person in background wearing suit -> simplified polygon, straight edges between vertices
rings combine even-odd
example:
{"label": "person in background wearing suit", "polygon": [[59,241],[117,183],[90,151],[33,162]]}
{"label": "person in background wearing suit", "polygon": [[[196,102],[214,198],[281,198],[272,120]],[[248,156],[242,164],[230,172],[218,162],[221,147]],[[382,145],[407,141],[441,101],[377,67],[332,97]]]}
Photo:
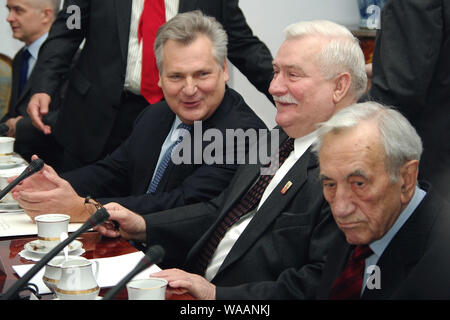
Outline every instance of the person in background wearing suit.
{"label": "person in background wearing suit", "polygon": [[[16,139],[14,147],[16,152],[20,154],[25,160],[29,161],[33,153],[39,151],[43,159],[56,167],[59,165],[59,156],[61,152],[61,148],[57,143],[52,135],[45,135],[34,127],[26,111],[31,94],[31,86],[32,80],[28,80],[33,74],[33,68],[38,58],[39,49],[48,36],[48,32],[59,11],[60,0],[8,0],[6,5],[9,11],[7,21],[10,25],[15,39],[22,41],[26,44],[14,57],[13,62],[12,91],[10,105],[7,112],[0,121],[0,122],[8,127],[7,135]],[[59,104],[59,96],[56,96],[51,106],[51,111],[46,117],[47,121],[52,122],[56,117],[55,111]]]}
{"label": "person in background wearing suit", "polygon": [[[267,91],[272,75],[272,56],[266,45],[253,35],[238,4],[238,0],[119,0],[73,0],[65,2],[65,6],[50,30],[48,39],[42,48],[39,61],[36,66],[39,77],[35,78],[34,94],[29,103],[28,112],[36,127],[46,134],[53,132],[57,140],[64,148],[64,171],[71,170],[94,162],[105,157],[129,136],[135,119],[144,108],[161,100],[164,96],[158,86],[158,74],[153,55],[153,43],[157,28],[177,14],[198,9],[207,15],[215,17],[224,27],[229,37],[228,58],[259,90],[269,96]],[[66,75],[70,61],[83,40],[85,41],[78,63],[69,75],[69,85],[56,124],[51,126],[42,122],[41,117],[47,113],[49,103],[53,100],[56,88],[62,76]],[[80,28],[66,26],[72,20],[72,6],[80,9]]]}
{"label": "person in background wearing suit", "polygon": [[[224,138],[229,130],[268,130],[264,124],[236,91],[225,86],[228,79],[227,64],[227,34],[215,18],[204,16],[199,10],[178,15],[161,27],[156,37],[156,59],[160,73],[159,83],[166,99],[143,111],[137,120],[131,135],[111,155],[96,163],[64,174],[60,177],[47,165],[37,174],[28,178],[13,190],[13,195],[27,214],[33,217],[39,214],[54,212],[71,214],[71,221],[85,221],[96,208],[85,204],[85,197],[91,196],[102,203],[114,201],[140,212],[153,212],[212,199],[226,187],[237,169],[239,150],[249,148],[249,139],[234,143],[230,150],[221,144],[220,149],[224,151],[223,159],[228,159],[228,153],[233,161],[216,161],[209,163],[202,158],[210,144],[203,136],[210,129],[220,133]],[[189,159],[180,163],[173,162],[172,156],[181,152]],[[184,139],[177,148],[173,147],[180,139]],[[200,154],[201,161],[195,161]],[[197,125],[201,125],[198,133]]]}
{"label": "person in background wearing suit", "polygon": [[450,202],[450,48],[450,5],[448,1],[436,0],[425,1],[419,0],[388,0],[383,8],[381,16],[381,27],[378,31],[374,49],[372,66],[373,72],[372,85],[367,95],[362,101],[373,100],[383,104],[396,106],[407,118],[416,129],[423,140],[424,150],[419,166],[419,179],[430,182],[437,191]]}
{"label": "person in background wearing suit", "polygon": [[419,162],[422,151],[422,142],[415,129],[399,111],[373,102],[366,102],[343,109],[322,125],[318,132],[319,139],[314,147],[319,156],[320,172],[324,195],[330,205],[333,216],[342,233],[331,249],[318,292],[318,299],[450,299],[450,278],[448,274],[450,259],[448,253],[450,249],[450,207],[429,184],[417,181]]}
{"label": "person in background wearing suit", "polygon": [[105,204],[112,219],[120,224],[120,230],[113,230],[104,226],[99,226],[98,231],[107,236],[120,236],[146,242],[148,247],[158,243],[165,248],[165,258],[159,266],[166,269],[153,275],[169,280],[168,293],[173,294],[188,292],[198,299],[313,299],[319,281],[329,246],[333,243],[338,231],[322,193],[316,157],[310,151],[310,146],[316,138],[316,124],[326,120],[337,111],[355,102],[364,93],[367,82],[364,57],[357,41],[347,28],[328,21],[307,21],[290,25],[285,31],[286,38],[273,61],[274,76],[269,89],[277,106],[276,122],[279,126],[271,134],[280,133],[275,152],[281,166],[275,165],[272,172],[265,172],[263,164],[241,164],[229,186],[217,198],[210,201],[147,215],[136,214],[115,203]]}

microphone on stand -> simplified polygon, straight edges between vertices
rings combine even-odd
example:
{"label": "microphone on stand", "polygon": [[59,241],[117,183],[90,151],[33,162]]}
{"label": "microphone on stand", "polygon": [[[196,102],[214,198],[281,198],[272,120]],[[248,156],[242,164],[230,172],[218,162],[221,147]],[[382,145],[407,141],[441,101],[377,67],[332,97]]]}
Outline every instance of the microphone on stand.
{"label": "microphone on stand", "polygon": [[30,164],[24,170],[21,174],[2,190],[0,192],[0,200],[4,198],[15,186],[28,177],[39,171],[43,168],[44,164],[43,160],[38,158],[30,162]]}
{"label": "microphone on stand", "polygon": [[133,270],[128,274],[114,287],[109,290],[104,296],[102,300],[109,300],[115,297],[122,289],[135,275],[154,264],[157,264],[161,262],[164,256],[165,252],[163,248],[158,245],[156,245],[149,248],[146,252],[145,256],[141,259]]}
{"label": "microphone on stand", "polygon": [[0,296],[0,300],[11,300],[17,298],[18,294],[26,285],[31,278],[41,269],[54,257],[60,252],[69,244],[73,241],[81,234],[103,222],[109,218],[109,214],[105,208],[100,208],[78,229],[69,235],[69,237],[62,241],[44,256],[22,277],[12,285],[4,295]]}

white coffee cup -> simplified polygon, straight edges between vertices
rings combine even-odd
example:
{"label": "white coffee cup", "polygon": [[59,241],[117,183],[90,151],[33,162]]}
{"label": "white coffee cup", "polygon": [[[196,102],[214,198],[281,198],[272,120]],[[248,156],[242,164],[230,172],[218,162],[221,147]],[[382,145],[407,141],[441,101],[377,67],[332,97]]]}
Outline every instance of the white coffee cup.
{"label": "white coffee cup", "polygon": [[62,232],[68,232],[68,225],[70,220],[70,216],[62,214],[43,214],[35,217],[35,221],[37,225],[38,233],[37,231],[39,241],[47,248],[52,248],[60,243],[60,236]]}
{"label": "white coffee cup", "polygon": [[[85,259],[75,259],[62,262],[61,267],[61,276],[56,286],[55,291],[58,298],[62,300],[91,300],[96,299],[100,290],[96,280],[98,276],[99,269],[99,265],[98,261],[92,261]],[[96,265],[96,270],[94,275],[92,264]]]}
{"label": "white coffee cup", "polygon": [[161,278],[149,277],[151,278],[131,280],[126,286],[129,300],[165,300],[165,296],[166,288],[168,283],[167,280]]}
{"label": "white coffee cup", "polygon": [[13,155],[14,146],[15,138],[11,137],[0,137],[0,162],[6,162],[10,160],[10,159]]}
{"label": "white coffee cup", "polygon": [[[50,260],[45,267],[43,278],[42,278],[45,285],[50,289],[52,293],[55,293],[55,289],[61,277],[62,269],[62,263],[66,261],[66,256],[57,256]],[[83,260],[83,261],[87,260],[86,258],[77,256],[68,256],[67,261],[72,260]]]}

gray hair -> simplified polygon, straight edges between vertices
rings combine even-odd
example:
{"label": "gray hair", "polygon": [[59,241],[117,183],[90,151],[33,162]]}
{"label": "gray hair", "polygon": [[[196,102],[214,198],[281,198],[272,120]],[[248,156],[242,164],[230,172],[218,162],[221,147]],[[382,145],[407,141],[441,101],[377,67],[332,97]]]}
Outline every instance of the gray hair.
{"label": "gray hair", "polygon": [[391,181],[396,183],[401,166],[408,161],[413,160],[420,160],[423,149],[421,139],[415,129],[405,117],[400,112],[389,106],[384,106],[375,102],[366,102],[362,103],[358,103],[342,109],[334,115],[327,121],[320,124],[318,131],[318,138],[313,145],[313,151],[318,155],[325,135],[331,132],[337,133],[342,130],[357,127],[361,122],[366,121],[374,120],[378,125],[381,138],[381,142],[384,147],[386,158],[385,166],[391,177]]}
{"label": "gray hair", "polygon": [[322,37],[329,40],[327,44],[323,47],[321,52],[317,57],[317,62],[322,75],[327,79],[331,79],[343,72],[348,72],[351,76],[350,93],[354,95],[357,99],[363,95],[367,86],[367,77],[365,69],[365,62],[364,55],[359,45],[359,40],[353,36],[351,32],[346,28],[333,22],[324,20],[314,20],[312,21],[303,21],[289,25],[284,31],[286,40],[290,39],[310,36],[315,37]]}
{"label": "gray hair", "polygon": [[207,36],[211,41],[213,45],[213,55],[220,66],[222,66],[227,56],[227,52],[228,38],[226,33],[222,26],[215,18],[204,15],[200,10],[193,11],[179,14],[160,27],[157,33],[154,45],[156,63],[160,72],[162,71],[163,53],[163,45],[169,40],[173,40],[187,45],[193,42],[201,35]]}

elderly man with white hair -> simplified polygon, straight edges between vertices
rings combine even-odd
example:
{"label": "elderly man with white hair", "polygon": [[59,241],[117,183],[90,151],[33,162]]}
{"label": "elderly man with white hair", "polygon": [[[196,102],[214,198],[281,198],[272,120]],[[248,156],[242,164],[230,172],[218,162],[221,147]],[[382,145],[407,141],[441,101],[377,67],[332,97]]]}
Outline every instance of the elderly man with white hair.
{"label": "elderly man with white hair", "polygon": [[373,102],[366,102],[343,109],[322,125],[318,132],[319,137],[314,147],[319,156],[320,172],[324,195],[330,206],[335,220],[342,233],[330,251],[318,293],[318,299],[450,299],[449,257],[450,245],[450,206],[427,184],[417,182],[419,163],[422,151],[422,142],[415,129],[400,112]]}

